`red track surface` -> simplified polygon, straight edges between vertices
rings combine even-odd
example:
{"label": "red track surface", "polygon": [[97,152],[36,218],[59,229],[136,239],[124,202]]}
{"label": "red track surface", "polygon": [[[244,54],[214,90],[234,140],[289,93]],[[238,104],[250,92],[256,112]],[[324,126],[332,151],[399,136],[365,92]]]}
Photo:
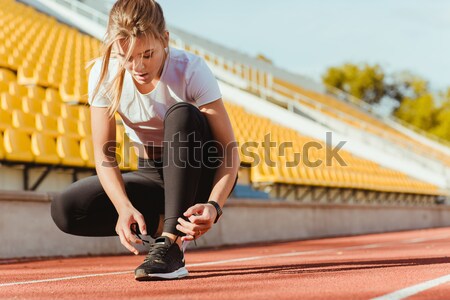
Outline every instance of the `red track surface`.
{"label": "red track surface", "polygon": [[[450,274],[450,228],[437,229],[302,241],[217,249],[188,251],[185,256],[191,276],[176,281],[138,282],[134,280],[132,270],[143,261],[143,256],[118,256],[62,259],[6,264],[0,265],[0,299],[116,299],[120,298],[133,299],[266,299],[370,299],[384,295]],[[418,293],[413,293],[406,299],[450,299],[450,279],[443,283]],[[55,281],[35,281],[53,279]]]}

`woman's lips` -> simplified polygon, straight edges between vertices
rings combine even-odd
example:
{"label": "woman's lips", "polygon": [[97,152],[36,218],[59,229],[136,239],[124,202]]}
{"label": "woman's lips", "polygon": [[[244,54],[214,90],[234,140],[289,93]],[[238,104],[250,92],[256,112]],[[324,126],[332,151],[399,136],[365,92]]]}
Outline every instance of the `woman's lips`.
{"label": "woman's lips", "polygon": [[144,73],[142,74],[135,74],[135,77],[140,80],[145,80],[148,75],[148,73]]}

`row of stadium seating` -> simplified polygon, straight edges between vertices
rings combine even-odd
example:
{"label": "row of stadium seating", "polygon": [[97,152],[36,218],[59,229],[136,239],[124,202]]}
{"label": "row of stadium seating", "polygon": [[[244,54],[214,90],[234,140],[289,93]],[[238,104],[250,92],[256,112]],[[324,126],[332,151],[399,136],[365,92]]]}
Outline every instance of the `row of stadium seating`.
{"label": "row of stadium seating", "polygon": [[[90,127],[90,110],[85,104],[86,80],[87,74],[84,68],[85,62],[98,55],[99,42],[68,27],[22,4],[9,0],[0,9],[0,28],[0,36],[4,42],[0,43],[0,77],[0,160],[11,162],[37,164],[50,164],[71,167],[95,168]],[[439,191],[436,186],[415,180],[401,173],[383,168],[374,163],[354,156],[343,150],[342,157],[348,166],[341,166],[334,160],[327,167],[323,163],[317,167],[309,166],[303,161],[290,168],[288,163],[296,160],[297,153],[304,154],[305,145],[312,142],[321,149],[312,148],[306,154],[311,163],[319,160],[326,161],[325,145],[318,141],[310,139],[289,128],[282,127],[264,118],[248,113],[241,107],[226,103],[239,145],[241,160],[246,164],[251,165],[251,181],[256,183],[272,183],[336,187],[436,195]],[[135,152],[129,148],[121,121],[118,117],[116,134],[118,146],[117,156],[122,170],[135,170],[137,166],[137,157]],[[243,146],[251,142],[261,144],[267,135],[279,145],[284,142],[292,142],[292,147],[286,147],[284,155],[279,155],[279,147],[267,150],[259,146],[249,152]],[[26,27],[37,28],[32,34],[27,34]],[[275,166],[264,163],[269,157]],[[254,163],[257,158],[261,163]],[[261,74],[255,73],[256,78]]]}
{"label": "row of stadium seating", "polygon": [[[450,166],[450,157],[444,153],[433,148],[427,146],[413,139],[407,135],[389,126],[371,115],[364,112],[359,109],[341,101],[333,97],[304,89],[298,86],[276,78],[274,78],[274,89],[279,93],[287,97],[292,95],[286,91],[297,93],[305,96],[319,103],[325,107],[319,110],[323,113],[340,120],[354,127],[360,128],[375,135],[385,138],[387,137],[389,141],[399,143],[405,145],[412,145],[422,152],[435,157]],[[308,102],[297,99],[295,99],[304,105],[315,108]],[[326,109],[326,107],[332,107],[333,111]]]}
{"label": "row of stadium seating", "polygon": [[18,75],[17,82],[21,84],[34,85],[53,88],[58,90],[63,101],[72,102],[87,103],[87,77],[88,71],[85,67],[87,62],[99,55],[100,42],[94,38],[80,33],[76,30],[60,23],[54,19],[44,15],[25,5],[12,1],[4,3],[0,11],[0,40],[4,42],[0,43],[0,66],[16,71]]}
{"label": "row of stadium seating", "polygon": [[[78,32],[74,29],[59,23],[54,19],[38,12],[28,6],[12,1],[7,1],[0,11],[0,36],[4,42],[0,46],[0,66],[17,71],[17,83],[27,85],[35,85],[45,87],[50,87],[59,91],[60,97],[63,101],[69,102],[86,103],[87,99],[87,75],[89,70],[85,70],[86,62],[99,55],[100,41]],[[303,89],[298,86],[274,77],[272,85],[274,90],[282,95],[289,96],[284,90],[295,92],[310,98],[326,107],[334,108],[338,113],[322,108],[322,112],[334,118],[339,119],[352,126],[360,128],[383,137],[390,135],[389,141],[400,141],[415,145],[416,149],[434,156],[450,166],[450,157],[439,151],[426,146],[397,131],[374,117],[332,97]],[[206,60],[215,64],[219,64],[234,74],[253,81],[262,86],[268,88],[268,74],[242,65],[239,69],[235,65],[229,66],[185,43],[185,49],[204,56]],[[295,99],[306,106],[311,106],[311,103]],[[43,97],[37,93],[35,97]],[[0,82],[0,92],[2,87]],[[361,124],[371,124],[367,126]]]}
{"label": "row of stadium seating", "polygon": [[[294,130],[275,124],[269,120],[246,112],[243,108],[226,102],[226,107],[240,147],[241,160],[245,163],[252,165],[251,172],[251,182],[276,183],[362,189],[369,190],[396,192],[403,192],[423,194],[434,194],[439,192],[436,186],[413,179],[400,172],[384,168],[373,162],[355,156],[343,150],[340,154],[345,164],[339,164],[336,160],[332,160],[327,164],[326,145],[319,141],[303,136]],[[275,143],[273,148],[261,147],[263,143],[270,134],[270,141]],[[286,142],[291,142],[293,147],[279,147]],[[250,142],[254,142],[252,147],[241,147]],[[322,162],[317,166],[311,166],[316,162]],[[292,167],[288,166],[289,162],[293,163]],[[305,160],[300,162],[299,157]],[[308,142],[310,147],[308,152]],[[272,167],[270,162],[274,162]]]}

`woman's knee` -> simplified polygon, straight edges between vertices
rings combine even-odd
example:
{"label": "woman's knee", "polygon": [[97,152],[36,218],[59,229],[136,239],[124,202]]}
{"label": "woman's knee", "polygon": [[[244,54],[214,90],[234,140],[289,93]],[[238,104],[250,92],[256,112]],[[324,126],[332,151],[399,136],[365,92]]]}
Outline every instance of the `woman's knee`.
{"label": "woman's knee", "polygon": [[191,125],[195,123],[195,120],[200,121],[201,113],[197,107],[193,105],[186,102],[180,102],[171,106],[167,111],[164,118],[165,127],[168,122],[172,126],[179,124],[183,126],[187,124]]}
{"label": "woman's knee", "polygon": [[66,233],[71,233],[71,221],[73,212],[70,208],[70,204],[71,200],[65,192],[62,192],[54,197],[51,203],[51,216],[54,222],[60,230]]}

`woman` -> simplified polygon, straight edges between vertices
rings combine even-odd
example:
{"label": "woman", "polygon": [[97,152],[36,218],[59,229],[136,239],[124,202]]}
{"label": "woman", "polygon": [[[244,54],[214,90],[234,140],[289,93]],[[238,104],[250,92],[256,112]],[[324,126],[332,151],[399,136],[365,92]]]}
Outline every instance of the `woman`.
{"label": "woman", "polygon": [[[118,235],[122,244],[133,253],[139,254],[132,243],[142,243],[139,233],[156,238],[144,262],[135,271],[135,279],[140,280],[181,278],[188,275],[185,265],[182,243],[191,241],[206,233],[221,215],[221,208],[234,187],[240,162],[232,128],[222,101],[218,83],[202,58],[168,46],[169,36],[161,7],[154,0],[118,0],[110,12],[102,59],[96,60],[89,77],[89,102],[91,106],[92,131],[97,175],[80,180],[69,186],[52,204],[52,217],[62,231],[72,234],[86,236],[105,236]],[[116,138],[116,124],[114,116],[117,111],[122,118],[126,133],[137,147],[139,159],[138,171],[121,174],[111,142]]]}

